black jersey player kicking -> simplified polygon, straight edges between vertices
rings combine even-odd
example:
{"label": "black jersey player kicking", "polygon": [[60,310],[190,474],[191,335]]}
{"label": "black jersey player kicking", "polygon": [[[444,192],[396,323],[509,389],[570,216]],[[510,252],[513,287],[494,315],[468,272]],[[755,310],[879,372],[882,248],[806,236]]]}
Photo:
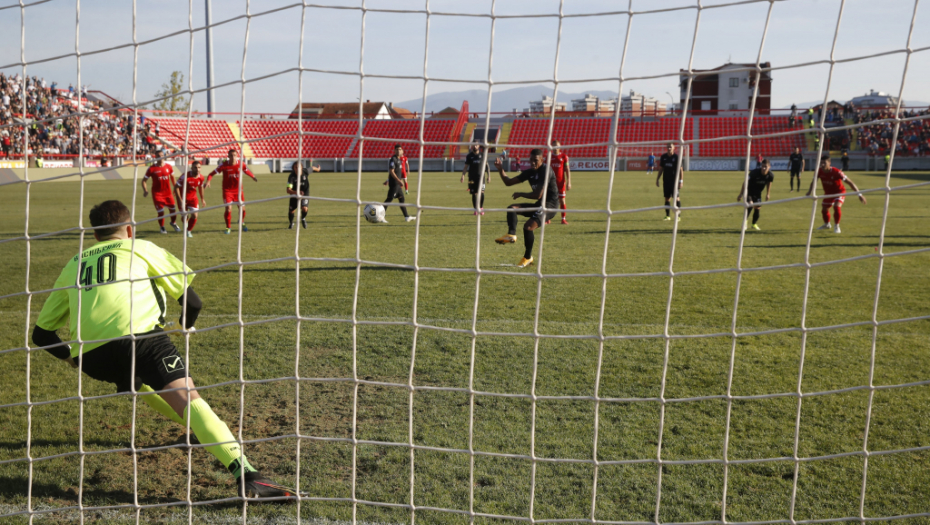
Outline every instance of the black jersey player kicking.
{"label": "black jersey player kicking", "polygon": [[[523,229],[525,248],[525,254],[518,264],[521,269],[533,264],[532,250],[535,239],[535,230],[556,215],[556,211],[559,207],[558,192],[554,176],[543,162],[543,154],[541,149],[532,149],[530,157],[530,168],[513,177],[508,177],[504,169],[503,161],[499,158],[494,162],[504,184],[509,187],[523,182],[529,182],[532,192],[516,192],[512,194],[513,199],[523,198],[536,200],[534,203],[519,203],[510,205],[507,217],[508,233],[495,241],[500,244],[516,243],[517,215],[530,218],[524,223]],[[545,200],[545,210],[541,209]],[[521,211],[527,208],[539,208]]]}
{"label": "black jersey player kicking", "polygon": [[746,210],[746,215],[744,219],[744,229],[746,226],[745,222],[749,215],[751,209],[753,210],[752,223],[752,227],[755,231],[760,229],[757,223],[760,216],[760,212],[762,199],[762,191],[766,189],[765,201],[768,201],[770,197],[771,185],[774,179],[768,159],[763,159],[759,167],[749,172],[748,177],[748,185],[744,182],[736,201],[742,201],[744,193],[746,194],[746,201],[749,206]]}

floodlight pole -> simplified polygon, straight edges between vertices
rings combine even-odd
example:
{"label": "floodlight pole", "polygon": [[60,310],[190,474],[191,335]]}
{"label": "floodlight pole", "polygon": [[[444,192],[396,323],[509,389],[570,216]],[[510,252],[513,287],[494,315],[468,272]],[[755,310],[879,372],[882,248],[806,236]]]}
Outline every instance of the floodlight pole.
{"label": "floodlight pole", "polygon": [[206,18],[206,54],[207,76],[207,112],[209,117],[213,117],[213,112],[215,108],[215,101],[213,88],[214,82],[213,54],[212,37],[212,33],[211,0],[205,0]]}

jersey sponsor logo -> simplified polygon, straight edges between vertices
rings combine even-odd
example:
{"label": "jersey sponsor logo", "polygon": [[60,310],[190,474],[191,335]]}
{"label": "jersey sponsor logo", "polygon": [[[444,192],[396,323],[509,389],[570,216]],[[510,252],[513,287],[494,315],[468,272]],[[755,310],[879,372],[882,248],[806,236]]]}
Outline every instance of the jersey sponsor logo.
{"label": "jersey sponsor logo", "polygon": [[176,355],[163,358],[163,362],[165,366],[167,372],[172,372],[177,370],[181,370],[185,368],[181,357]]}

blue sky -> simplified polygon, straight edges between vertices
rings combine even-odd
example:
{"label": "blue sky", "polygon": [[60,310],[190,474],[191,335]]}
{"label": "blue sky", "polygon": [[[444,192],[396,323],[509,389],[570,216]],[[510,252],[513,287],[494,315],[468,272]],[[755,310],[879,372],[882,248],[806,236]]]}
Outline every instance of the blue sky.
{"label": "blue sky", "polygon": [[[248,4],[252,14],[244,72],[242,66],[247,20],[233,20],[214,29],[216,84],[279,73],[298,66],[302,14],[305,18],[303,67],[340,73],[303,73],[303,101],[408,100],[423,96],[424,81],[367,77],[360,87],[359,75],[363,19],[360,0],[315,0],[327,8],[293,6],[293,0],[255,0]],[[558,76],[563,91],[618,90],[618,81],[591,81],[618,76],[630,16],[620,14],[562,19],[558,66],[555,61],[559,29],[559,17],[499,18],[494,26],[492,80],[536,84]],[[84,53],[133,43],[132,2],[107,0],[80,0],[80,31],[76,34],[77,0],[55,0],[25,8],[25,55],[28,63],[74,52],[76,43]],[[487,85],[466,82],[488,80],[492,20],[488,17],[448,16],[440,13],[490,14],[492,0],[430,0],[428,77],[428,93],[483,88]],[[179,35],[138,46],[137,101],[149,100],[174,69],[188,74],[191,58],[188,13],[195,28],[204,25],[204,0],[136,0],[136,35],[140,42],[181,31]],[[679,7],[693,8],[661,13],[635,14],[632,18],[624,77],[670,74],[687,67],[698,13],[695,0],[632,0],[633,12]],[[841,0],[776,0],[761,58],[776,67],[828,59]],[[703,0],[693,67],[712,68],[727,62],[755,62],[770,5],[766,2],[716,8],[723,0]],[[388,13],[368,10],[364,20],[364,73],[371,75],[423,76],[428,17],[423,13]],[[834,57],[842,59],[905,48],[914,5],[912,0],[846,0]],[[905,53],[835,65],[829,98],[844,100],[873,89],[898,93],[906,57]],[[132,100],[134,52],[130,47],[81,57],[82,82],[128,102]],[[773,71],[773,107],[824,98],[829,70],[828,64]],[[288,112],[298,102],[298,74],[292,71],[246,85],[244,99],[246,112]],[[20,8],[0,9],[0,66],[20,62]],[[912,53],[903,99],[930,101],[930,51]],[[558,14],[561,2],[555,0],[497,0],[494,13],[499,16]],[[27,71],[64,85],[77,82],[77,59],[73,56],[29,65]],[[676,93],[677,77],[625,81],[623,89],[663,98]],[[628,1],[564,0],[564,15],[626,11]],[[205,88],[204,31],[193,37],[193,87]],[[238,113],[244,97],[241,85],[217,89],[217,110]],[[241,0],[213,0],[213,23],[244,15],[247,3]],[[918,12],[911,49],[930,46],[930,6]],[[367,9],[425,10],[426,0],[366,0]],[[194,101],[197,111],[207,109],[203,94]],[[19,70],[19,66],[2,68],[7,72]],[[507,83],[494,89],[515,87]]]}

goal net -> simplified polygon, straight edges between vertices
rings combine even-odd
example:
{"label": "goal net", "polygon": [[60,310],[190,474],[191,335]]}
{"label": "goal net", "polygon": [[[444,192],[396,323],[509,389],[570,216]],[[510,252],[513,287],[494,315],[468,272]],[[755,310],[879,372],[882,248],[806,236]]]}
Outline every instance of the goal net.
{"label": "goal net", "polygon": [[[6,269],[1,287],[0,522],[728,523],[925,522],[930,519],[928,313],[927,177],[928,111],[906,104],[924,95],[927,45],[917,1],[875,5],[854,1],[475,2],[225,3],[207,24],[198,4],[106,6],[25,1],[0,7],[8,35],[1,67],[0,257]],[[137,238],[156,242],[192,269],[180,273],[204,300],[195,330],[182,327],[188,296],[162,307],[167,332],[203,396],[262,475],[294,490],[287,506],[238,497],[234,480],[192,433],[151,410],[138,377],[126,393],[60,363],[32,341],[33,327],[66,262],[96,244],[87,212],[109,198],[128,204]],[[243,202],[220,202],[219,181],[203,192],[197,225],[185,236],[196,210],[179,210],[162,231],[140,183],[157,157],[171,162],[178,177],[203,157],[207,175],[230,149],[244,160],[235,170]],[[491,166],[484,202],[465,194],[463,157],[475,130],[497,130],[478,155]],[[557,184],[522,185],[533,148],[550,167],[562,152],[571,158],[563,208],[551,193]],[[543,84],[552,102],[537,119],[493,110],[508,89]],[[477,88],[471,105],[445,123],[430,95]],[[614,94],[614,104],[573,113],[561,94],[603,89]],[[864,77],[892,92],[879,109],[837,102],[865,89]],[[411,144],[406,185],[388,181],[388,161],[396,143]],[[771,83],[780,76],[811,104],[780,112]],[[814,176],[823,155],[847,172],[844,196]],[[649,115],[631,90],[666,91],[675,102]],[[219,39],[216,82],[201,74],[206,33]],[[296,161],[309,173],[309,193],[293,199],[286,169]],[[350,118],[306,108],[338,93],[353,107]],[[362,211],[397,186],[396,199],[385,204],[387,224],[370,224]],[[408,116],[391,105],[370,115],[369,99],[415,99]],[[298,107],[287,116],[256,116],[274,96]],[[754,194],[758,156],[770,160],[775,179]],[[99,343],[65,327],[57,333],[77,351]],[[67,285],[75,311],[89,308],[82,281]],[[183,72],[153,96],[152,70]],[[107,83],[131,77],[131,97],[108,97]],[[794,146],[804,156],[796,193],[789,165]],[[524,165],[494,166],[506,149]],[[507,218],[514,202],[525,204],[516,222]],[[169,272],[130,283],[146,288]],[[212,93],[220,104],[197,112]]]}

